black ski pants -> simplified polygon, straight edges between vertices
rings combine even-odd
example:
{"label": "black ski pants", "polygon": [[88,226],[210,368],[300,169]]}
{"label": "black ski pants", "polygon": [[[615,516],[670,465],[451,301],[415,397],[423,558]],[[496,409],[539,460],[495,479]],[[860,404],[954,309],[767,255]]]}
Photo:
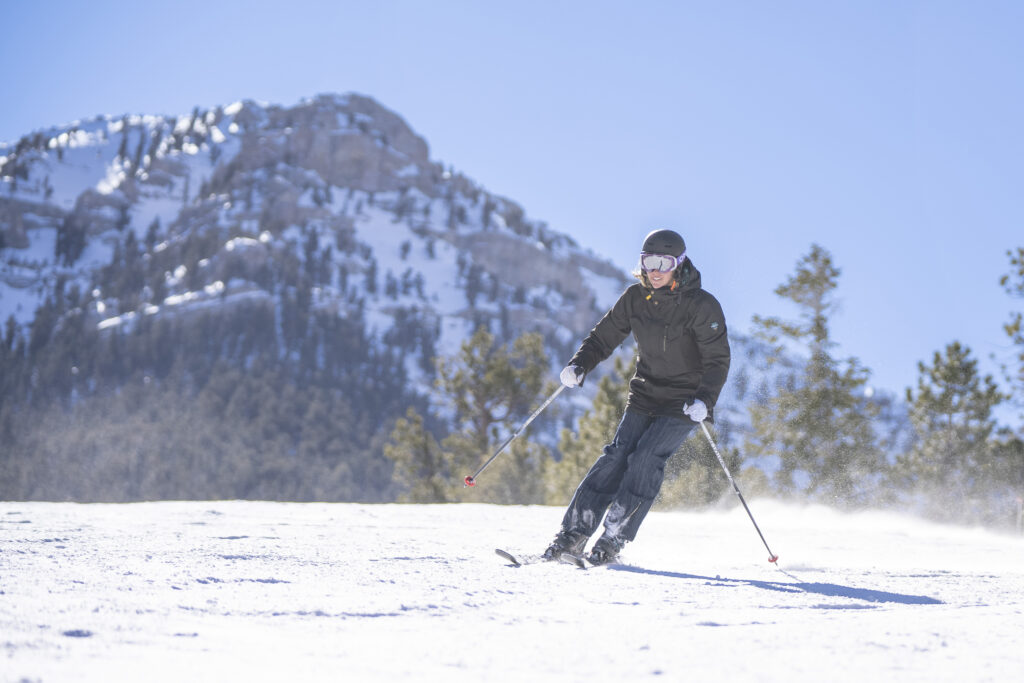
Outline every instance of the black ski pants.
{"label": "black ski pants", "polygon": [[623,542],[633,540],[641,523],[653,504],[663,482],[665,463],[699,424],[686,417],[653,416],[627,409],[612,440],[605,448],[577,489],[562,521],[562,530],[592,535],[604,516],[604,534]]}

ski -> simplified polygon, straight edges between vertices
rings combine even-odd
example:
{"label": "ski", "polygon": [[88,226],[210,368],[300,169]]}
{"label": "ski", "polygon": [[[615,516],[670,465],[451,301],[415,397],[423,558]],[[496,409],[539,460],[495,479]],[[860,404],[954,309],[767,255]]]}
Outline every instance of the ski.
{"label": "ski", "polygon": [[508,560],[512,565],[512,566],[519,567],[523,566],[524,562],[511,553],[505,550],[499,548],[495,549],[495,553],[500,556]]}
{"label": "ski", "polygon": [[[534,555],[517,555],[503,549],[496,548],[495,553],[509,562],[510,566],[518,568],[525,565],[539,563],[547,561],[542,556]],[[567,553],[563,553],[559,558],[560,562],[573,565],[581,569],[586,569],[587,565],[582,557],[577,556]]]}
{"label": "ski", "polygon": [[582,557],[568,553],[562,553],[559,558],[562,562],[574,565],[580,569],[587,569],[587,565],[583,557]]}
{"label": "ski", "polygon": [[504,549],[496,548],[495,553],[509,562],[509,566],[516,567],[516,568],[531,564],[541,563],[546,561],[541,555],[533,555],[515,554]]}

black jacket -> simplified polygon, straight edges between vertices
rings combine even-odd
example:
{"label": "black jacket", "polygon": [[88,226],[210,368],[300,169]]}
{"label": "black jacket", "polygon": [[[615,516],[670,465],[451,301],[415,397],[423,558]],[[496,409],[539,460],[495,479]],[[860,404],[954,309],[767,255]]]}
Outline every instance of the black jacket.
{"label": "black jacket", "polygon": [[727,377],[730,361],[730,350],[724,316],[719,302],[701,287],[700,273],[687,259],[676,276],[676,287],[652,290],[639,283],[630,286],[587,336],[570,362],[589,372],[615,350],[632,331],[637,342],[638,352],[636,373],[630,382],[627,409],[638,410],[649,414],[680,416],[685,405],[698,397],[708,406],[710,420],[712,411]]}

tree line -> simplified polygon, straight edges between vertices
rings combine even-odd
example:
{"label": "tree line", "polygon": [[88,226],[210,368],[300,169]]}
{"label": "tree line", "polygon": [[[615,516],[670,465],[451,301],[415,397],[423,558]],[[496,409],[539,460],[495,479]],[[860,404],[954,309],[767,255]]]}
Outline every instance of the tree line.
{"label": "tree line", "polygon": [[[557,401],[495,461],[475,488],[461,484],[556,386],[543,340],[533,332],[512,339],[497,321],[482,325],[455,354],[434,358],[437,323],[413,314],[398,317],[401,329],[377,339],[369,338],[359,301],[344,316],[312,307],[310,290],[321,278],[307,253],[307,263],[269,261],[262,296],[185,314],[143,316],[102,331],[87,313],[97,295],[59,282],[28,327],[7,320],[0,343],[0,499],[107,501],[239,498],[287,500],[534,503],[563,505],[612,434],[622,413],[633,366],[619,357],[597,381],[594,401],[578,418]],[[918,383],[901,398],[866,395],[870,371],[855,358],[837,358],[829,324],[840,273],[827,250],[815,244],[775,293],[797,305],[797,319],[755,318],[755,333],[768,351],[758,364],[777,367],[770,385],[746,395],[743,419],[718,418],[715,437],[748,496],[773,495],[851,508],[870,505],[914,510],[941,519],[1000,524],[1012,520],[1024,490],[1024,434],[997,423],[993,409],[1008,402],[1024,409],[1024,336],[1021,313],[1011,313],[1005,328],[1016,354],[1005,363],[1005,392],[991,376],[982,375],[970,348],[953,339],[920,364]],[[728,497],[728,483],[703,438],[692,438],[669,463],[659,507],[704,506]],[[130,297],[166,267],[138,257],[143,247],[126,239],[94,283],[110,298]],[[1024,249],[1015,251],[1002,284],[1014,301],[1024,298]],[[408,367],[418,367],[436,382],[430,391],[410,387]],[[195,261],[174,253],[167,263]],[[795,349],[804,362],[789,362]]]}

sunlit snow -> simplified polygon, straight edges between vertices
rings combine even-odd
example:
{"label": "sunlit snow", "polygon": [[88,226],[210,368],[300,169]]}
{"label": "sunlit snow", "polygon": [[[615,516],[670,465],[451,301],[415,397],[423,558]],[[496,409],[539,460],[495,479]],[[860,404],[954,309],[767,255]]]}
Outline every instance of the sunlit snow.
{"label": "sunlit snow", "polygon": [[0,624],[6,655],[0,669],[3,680],[323,681],[677,681],[1016,681],[1024,667],[1019,631],[1024,618],[1024,539],[874,513],[843,515],[824,508],[791,507],[759,500],[752,507],[781,563],[773,567],[742,509],[701,513],[652,513],[618,565],[580,570],[565,564],[533,564],[514,569],[492,551],[498,545],[521,553],[540,552],[556,529],[562,510],[551,506],[292,504],[253,502],[183,502],[112,505],[0,503]]}

